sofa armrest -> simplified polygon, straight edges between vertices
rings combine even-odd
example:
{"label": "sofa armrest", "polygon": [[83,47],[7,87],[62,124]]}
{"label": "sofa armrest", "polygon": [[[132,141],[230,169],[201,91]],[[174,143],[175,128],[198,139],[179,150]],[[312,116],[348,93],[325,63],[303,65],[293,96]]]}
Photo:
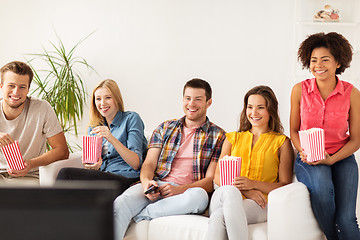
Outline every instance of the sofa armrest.
{"label": "sofa armrest", "polygon": [[70,167],[83,168],[83,165],[81,159],[82,155],[81,151],[70,154],[69,158],[64,160],[60,160],[52,163],[46,166],[43,166],[39,167],[39,177],[40,185],[43,186],[50,186],[54,184],[57,175],[61,168]]}
{"label": "sofa armrest", "polygon": [[323,240],[324,236],[318,225],[318,224],[313,214],[310,202],[310,196],[307,188],[303,183],[295,182],[274,190],[268,195],[268,240],[286,240],[290,239],[295,240],[302,240],[307,239],[315,240],[319,239]]}

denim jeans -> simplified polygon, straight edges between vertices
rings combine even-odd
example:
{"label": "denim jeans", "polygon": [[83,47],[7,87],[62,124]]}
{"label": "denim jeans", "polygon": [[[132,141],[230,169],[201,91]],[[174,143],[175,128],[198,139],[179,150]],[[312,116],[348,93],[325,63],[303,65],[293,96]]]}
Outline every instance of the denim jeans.
{"label": "denim jeans", "polygon": [[[185,214],[195,214],[204,212],[208,205],[208,194],[203,188],[197,187],[187,189],[184,193],[166,198],[161,198],[153,203],[144,195],[144,191],[140,182],[139,184],[133,186],[128,189],[121,195],[116,198],[114,202],[114,217],[115,239],[118,240],[122,240],[129,225],[132,218],[137,222],[144,220],[149,220],[160,217],[165,216]],[[157,181],[159,186],[165,182]]]}
{"label": "denim jeans", "polygon": [[312,166],[302,162],[298,154],[295,164],[295,173],[298,180],[306,185],[310,193],[312,209],[317,220],[321,228],[328,240],[360,240],[360,234],[356,217],[356,206],[358,179],[358,169],[354,154],[330,166],[326,165],[318,165]]}

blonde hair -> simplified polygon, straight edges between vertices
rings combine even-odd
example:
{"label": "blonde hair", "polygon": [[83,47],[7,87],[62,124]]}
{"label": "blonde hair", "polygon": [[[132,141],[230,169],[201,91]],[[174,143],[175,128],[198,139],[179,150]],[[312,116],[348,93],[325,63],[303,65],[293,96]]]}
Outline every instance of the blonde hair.
{"label": "blonde hair", "polygon": [[92,93],[90,109],[90,117],[89,126],[94,127],[101,125],[104,125],[104,118],[100,113],[97,108],[95,102],[95,92],[100,88],[105,88],[110,92],[115,104],[118,108],[118,111],[124,112],[124,105],[122,96],[119,88],[117,83],[114,80],[108,79],[105,80],[101,81],[94,89]]}

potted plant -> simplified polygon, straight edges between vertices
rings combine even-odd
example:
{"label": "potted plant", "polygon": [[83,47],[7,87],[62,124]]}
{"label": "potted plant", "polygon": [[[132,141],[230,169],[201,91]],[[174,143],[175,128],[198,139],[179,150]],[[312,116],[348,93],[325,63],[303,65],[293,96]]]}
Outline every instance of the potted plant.
{"label": "potted plant", "polygon": [[[75,56],[74,53],[77,48],[91,34],[81,40],[73,47],[68,52],[59,36],[57,36],[58,44],[50,43],[52,47],[49,51],[43,47],[42,53],[26,54],[33,57],[28,62],[34,73],[34,78],[33,80],[37,86],[32,92],[43,99],[48,101],[54,109],[63,130],[66,135],[73,134],[78,135],[78,129],[77,124],[82,118],[84,105],[87,98],[87,94],[85,89],[84,82],[79,70],[79,67],[84,66],[88,69],[95,71],[87,62],[84,58]],[[35,70],[34,61],[39,61],[46,64],[47,68]],[[68,143],[71,152],[72,148]]]}

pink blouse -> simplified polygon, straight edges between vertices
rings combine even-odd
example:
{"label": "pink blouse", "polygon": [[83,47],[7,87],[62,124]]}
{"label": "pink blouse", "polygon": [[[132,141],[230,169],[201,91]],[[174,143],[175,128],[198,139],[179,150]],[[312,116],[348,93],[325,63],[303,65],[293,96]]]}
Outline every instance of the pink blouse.
{"label": "pink blouse", "polygon": [[304,130],[315,127],[324,129],[325,133],[325,150],[330,154],[334,154],[343,146],[348,142],[349,138],[348,132],[349,124],[350,96],[353,85],[347,82],[337,79],[337,84],[335,88],[325,101],[322,98],[318,89],[315,78],[311,79],[308,79],[302,82],[302,94],[300,104],[300,115],[301,121],[300,126],[300,130]]}

